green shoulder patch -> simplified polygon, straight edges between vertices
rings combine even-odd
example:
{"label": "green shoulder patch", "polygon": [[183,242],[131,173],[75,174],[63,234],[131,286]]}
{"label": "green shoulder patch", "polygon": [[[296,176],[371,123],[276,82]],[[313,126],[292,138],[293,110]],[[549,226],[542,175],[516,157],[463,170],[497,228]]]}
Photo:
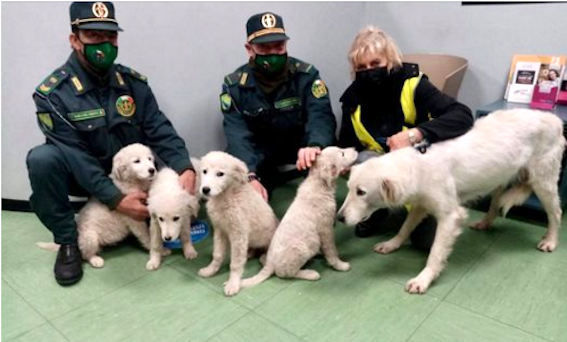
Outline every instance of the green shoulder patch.
{"label": "green shoulder patch", "polygon": [[49,112],[38,112],[37,114],[40,122],[43,127],[48,130],[51,131],[53,130],[53,122]]}
{"label": "green shoulder patch", "polygon": [[60,85],[64,79],[65,79],[70,75],[67,71],[63,69],[58,69],[46,78],[36,89],[39,92],[44,95],[48,95],[50,93]]}
{"label": "green shoulder patch", "polygon": [[315,98],[320,98],[326,95],[327,95],[328,92],[325,84],[322,80],[318,79],[313,82],[311,90],[312,90],[312,93]]}
{"label": "green shoulder patch", "polygon": [[143,82],[147,83],[148,81],[147,77],[139,73],[133,69],[122,65],[119,65],[118,68],[120,71],[126,74],[130,75],[135,78]]}
{"label": "green shoulder patch", "polygon": [[229,86],[239,83],[242,73],[240,72],[235,72],[226,76],[225,77],[224,82]]}
{"label": "green shoulder patch", "polygon": [[230,109],[232,105],[232,100],[229,94],[228,93],[224,93],[220,95],[220,99],[221,109],[223,112],[228,112]]}

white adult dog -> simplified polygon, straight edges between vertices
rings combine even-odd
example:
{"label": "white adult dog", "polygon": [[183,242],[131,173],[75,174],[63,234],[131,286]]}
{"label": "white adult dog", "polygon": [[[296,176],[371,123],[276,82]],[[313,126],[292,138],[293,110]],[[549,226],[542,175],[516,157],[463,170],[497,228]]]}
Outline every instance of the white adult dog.
{"label": "white adult dog", "polygon": [[[138,221],[116,210],[112,210],[92,196],[79,213],[77,221],[78,231],[78,243],[83,259],[90,263],[92,267],[99,268],[104,267],[104,259],[98,254],[103,246],[113,245],[123,240],[131,233],[137,237],[143,247],[149,250],[150,242],[148,226],[145,221]],[[126,194],[138,191],[147,192],[156,173],[152,151],[144,145],[136,143],[122,148],[113,158],[112,172],[109,176],[122,193]],[[46,249],[58,249],[58,245],[54,244],[38,243],[39,247]]]}
{"label": "white adult dog", "polygon": [[191,231],[191,222],[197,217],[199,209],[199,204],[197,198],[184,189],[179,182],[179,175],[173,170],[169,168],[163,168],[158,173],[150,188],[148,198],[148,209],[150,213],[150,258],[146,265],[147,270],[155,270],[159,268],[162,256],[170,254],[169,250],[163,247],[163,241],[173,241],[179,238],[181,239],[184,257],[191,260],[196,258],[198,255],[191,242],[190,229]]}
{"label": "white adult dog", "polygon": [[311,258],[321,251],[330,265],[337,271],[346,271],[350,270],[350,264],[339,259],[338,253],[335,243],[333,227],[335,222],[335,216],[337,207],[335,197],[337,179],[340,173],[346,170],[356,161],[358,153],[353,148],[343,149],[335,147],[327,147],[322,151],[311,168],[308,176],[299,187],[295,198],[278,227],[269,248],[265,265],[261,271],[254,277],[242,280],[242,287],[252,287],[266,280],[274,273],[280,278],[295,278],[314,281],[319,279],[320,275],[317,271],[308,269],[301,269]]}
{"label": "white adult dog", "polygon": [[210,277],[216,274],[220,268],[224,260],[227,247],[230,245],[231,254],[229,279],[224,288],[225,295],[230,296],[237,294],[240,290],[241,280],[249,249],[260,249],[267,250],[276,229],[278,221],[271,207],[248,182],[248,169],[242,161],[224,152],[214,151],[201,158],[200,191],[201,195],[207,199],[206,206],[208,214],[214,228],[213,253],[213,259],[208,266],[199,270],[198,274],[202,277]]}
{"label": "white adult dog", "polygon": [[397,235],[393,238],[375,246],[375,251],[384,254],[397,250],[407,239],[418,223],[429,213],[437,219],[437,232],[425,267],[419,275],[407,282],[406,291],[412,293],[424,293],[442,271],[458,235],[461,231],[460,225],[467,212],[460,204],[492,193],[492,201],[488,214],[473,228],[486,229],[498,215],[499,209],[503,208],[504,215],[512,206],[522,204],[533,191],[541,201],[548,217],[548,230],[538,246],[541,251],[552,252],[557,246],[561,215],[560,201],[558,194],[558,182],[565,143],[562,121],[555,115],[539,111],[519,109],[495,112],[484,118],[479,119],[468,133],[460,137],[431,146],[424,155],[412,148],[405,148],[368,161],[353,168],[348,183],[349,192],[337,217],[350,225],[366,220],[375,210],[386,207],[391,208],[411,204],[412,209]]}

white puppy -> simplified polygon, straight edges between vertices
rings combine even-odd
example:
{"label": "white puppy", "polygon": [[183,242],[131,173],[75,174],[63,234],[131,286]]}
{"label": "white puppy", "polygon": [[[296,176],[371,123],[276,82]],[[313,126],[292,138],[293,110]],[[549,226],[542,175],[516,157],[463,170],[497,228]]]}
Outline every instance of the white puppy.
{"label": "white puppy", "polygon": [[199,204],[197,198],[184,189],[179,182],[179,175],[173,170],[169,168],[163,168],[158,173],[149,190],[148,203],[148,209],[150,213],[150,258],[146,265],[147,270],[154,270],[160,267],[162,255],[167,255],[171,252],[163,246],[163,241],[173,241],[180,237],[182,242],[184,255],[186,259],[194,259],[198,256],[191,242],[190,229],[191,231],[191,221],[197,217],[199,209]]}
{"label": "white puppy", "polygon": [[337,179],[340,173],[348,168],[356,161],[358,153],[353,149],[340,149],[336,147],[328,147],[323,150],[310,170],[307,178],[299,187],[295,198],[278,227],[269,248],[265,265],[258,275],[242,280],[242,287],[252,287],[267,279],[274,273],[280,278],[295,278],[309,280],[317,280],[321,277],[316,270],[301,269],[311,258],[321,251],[330,265],[338,271],[346,271],[350,269],[350,264],[339,259],[338,252],[335,244],[333,228],[335,223],[336,205],[335,195]]}
{"label": "white puppy", "polygon": [[[498,111],[478,120],[468,133],[455,139],[434,144],[424,155],[412,148],[398,150],[353,167],[348,183],[349,193],[337,217],[350,225],[366,220],[376,209],[396,207],[411,203],[412,209],[397,235],[392,240],[375,245],[375,252],[388,253],[396,250],[405,242],[418,223],[429,213],[437,219],[437,231],[426,266],[420,274],[407,283],[406,290],[411,293],[424,293],[442,271],[457,237],[461,233],[460,224],[467,214],[461,204],[484,196],[492,192],[493,197],[490,209],[484,219],[474,227],[483,229],[488,227],[497,216],[501,207],[505,213],[510,207],[523,203],[532,191],[537,195],[546,211],[548,219],[548,231],[537,247],[542,251],[551,252],[557,247],[561,215],[560,201],[558,194],[558,182],[565,143],[562,121],[556,115],[538,111],[517,109],[519,110]],[[503,190],[507,185],[512,185],[510,189]]]}
{"label": "white puppy", "polygon": [[[115,210],[111,210],[92,196],[79,213],[77,221],[78,229],[78,244],[83,258],[96,268],[104,267],[104,259],[98,255],[101,247],[115,244],[123,240],[131,233],[137,237],[144,248],[150,249],[150,242],[148,226],[144,221],[138,221]],[[132,144],[123,148],[114,156],[112,169],[110,177],[123,194],[139,191],[147,192],[155,175],[154,156],[149,148],[141,144]],[[60,247],[56,244],[40,242],[36,244],[41,248],[56,250]]]}
{"label": "white puppy", "polygon": [[210,277],[216,274],[223,263],[227,247],[230,246],[230,274],[229,279],[224,288],[225,295],[232,296],[239,292],[241,285],[241,279],[247,259],[248,249],[262,249],[267,250],[276,228],[278,221],[271,207],[248,182],[248,169],[242,161],[226,153],[215,151],[207,154],[201,159],[200,190],[201,195],[207,199],[206,208],[214,229],[213,260],[208,266],[199,270],[198,274],[202,277]]}

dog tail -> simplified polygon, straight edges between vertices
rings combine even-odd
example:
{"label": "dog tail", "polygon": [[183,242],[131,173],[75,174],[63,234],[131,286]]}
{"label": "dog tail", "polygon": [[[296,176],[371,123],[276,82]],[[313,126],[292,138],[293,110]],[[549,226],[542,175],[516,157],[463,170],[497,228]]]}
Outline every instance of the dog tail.
{"label": "dog tail", "polygon": [[242,279],[241,283],[241,287],[243,288],[256,286],[257,285],[271,277],[271,276],[274,272],[274,267],[272,266],[268,263],[266,263],[266,264],[258,274],[253,277],[244,279]]}
{"label": "dog tail", "polygon": [[504,218],[510,209],[514,206],[520,205],[524,203],[528,198],[531,194],[533,190],[527,183],[522,183],[514,186],[507,190],[501,197],[499,203],[502,210],[502,214]]}
{"label": "dog tail", "polygon": [[36,246],[42,249],[50,251],[55,252],[59,251],[60,245],[52,242],[38,242],[37,241]]}

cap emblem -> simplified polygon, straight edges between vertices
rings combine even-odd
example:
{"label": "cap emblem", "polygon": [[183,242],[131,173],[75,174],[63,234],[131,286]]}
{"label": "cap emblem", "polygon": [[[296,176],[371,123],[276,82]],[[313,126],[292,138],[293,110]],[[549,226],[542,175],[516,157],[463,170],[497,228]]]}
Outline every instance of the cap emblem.
{"label": "cap emblem", "polygon": [[275,27],[276,23],[276,19],[274,15],[270,13],[266,13],[268,14],[264,14],[261,19],[261,22],[264,28],[271,28]]}
{"label": "cap emblem", "polygon": [[104,3],[102,2],[95,2],[92,7],[92,11],[95,17],[100,18],[107,18],[109,13],[108,9]]}

